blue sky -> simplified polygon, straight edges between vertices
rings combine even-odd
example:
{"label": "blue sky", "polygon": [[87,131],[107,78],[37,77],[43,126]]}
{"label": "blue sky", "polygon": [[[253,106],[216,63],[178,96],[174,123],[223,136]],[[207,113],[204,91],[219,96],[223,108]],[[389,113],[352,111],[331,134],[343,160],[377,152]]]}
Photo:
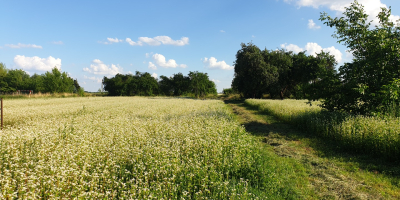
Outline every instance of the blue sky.
{"label": "blue sky", "polygon": [[[234,75],[233,66],[236,52],[240,49],[240,44],[252,42],[262,49],[272,49],[283,48],[297,52],[305,50],[310,54],[324,50],[336,55],[339,64],[351,60],[351,56],[343,45],[330,36],[335,32],[333,28],[328,27],[318,20],[321,12],[325,11],[334,17],[340,16],[345,6],[350,4],[353,0],[306,0],[220,1],[95,1],[10,1],[0,0],[0,60],[10,69],[23,69],[31,74],[36,73],[41,74],[55,66],[68,73],[88,91],[97,91],[101,86],[101,80],[104,76],[111,77],[118,73],[148,72],[157,77],[161,75],[170,76],[180,72],[186,75],[191,71],[205,72],[216,83],[218,92],[230,87]],[[372,20],[382,6],[391,6],[394,20],[400,15],[400,0],[358,0],[365,8]]]}

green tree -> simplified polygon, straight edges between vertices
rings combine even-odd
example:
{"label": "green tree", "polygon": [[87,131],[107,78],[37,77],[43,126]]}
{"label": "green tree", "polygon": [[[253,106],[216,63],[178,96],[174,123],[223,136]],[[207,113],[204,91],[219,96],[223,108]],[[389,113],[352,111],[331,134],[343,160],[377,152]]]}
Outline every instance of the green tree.
{"label": "green tree", "polygon": [[[267,75],[271,76],[268,80],[273,80],[269,85],[268,90],[272,93],[278,93],[280,98],[284,99],[286,92],[292,88],[293,88],[296,83],[292,72],[293,60],[292,61],[293,53],[291,52],[285,52],[283,49],[279,50],[269,51],[265,49],[263,52],[264,61],[266,65],[272,68],[276,69],[276,73],[271,73]],[[277,77],[277,79],[272,79],[272,77]]]}
{"label": "green tree", "polygon": [[189,76],[185,76],[181,73],[177,73],[179,74],[174,74],[172,78],[171,79],[171,85],[173,90],[174,96],[180,96],[186,93],[190,92],[190,78]]}
{"label": "green tree", "polygon": [[216,94],[216,88],[215,83],[210,80],[207,74],[208,73],[204,73],[196,71],[194,72],[190,72],[188,76],[190,79],[190,87],[192,91],[192,92],[195,96],[197,98],[206,96],[208,94]]}
{"label": "green tree", "polygon": [[30,87],[33,91],[35,93],[40,92],[44,92],[46,91],[43,80],[44,76],[45,75],[39,75],[35,73],[35,74],[30,77],[31,81],[30,82],[31,86]]}
{"label": "green tree", "polygon": [[336,33],[333,37],[337,38],[339,43],[344,43],[353,55],[353,63],[347,63],[339,68],[339,73],[341,84],[335,89],[342,95],[335,95],[327,98],[324,102],[323,106],[329,109],[345,110],[345,111],[363,114],[375,112],[386,106],[384,103],[387,96],[382,94],[385,85],[390,85],[394,78],[400,77],[400,71],[398,67],[400,64],[400,28],[390,21],[391,9],[381,8],[381,12],[377,15],[380,24],[371,29],[371,22],[367,21],[368,16],[365,12],[363,6],[355,0],[343,13],[345,17],[337,18],[332,18],[326,13],[321,13],[320,19],[328,26],[336,28]]}
{"label": "green tree", "polygon": [[234,74],[234,78],[232,84],[232,88],[242,94],[247,98],[258,98],[262,96],[268,86],[277,81],[278,76],[277,67],[273,65],[265,63],[265,57],[269,57],[269,52],[267,51],[263,53],[257,46],[251,43],[246,44],[242,43],[241,48],[236,55],[236,60],[234,66],[235,73]]}
{"label": "green tree", "polygon": [[27,90],[29,89],[29,85],[30,77],[26,72],[20,69],[16,69],[12,70],[8,70],[6,78],[6,82],[8,83],[8,87],[13,91],[20,90]]}
{"label": "green tree", "polygon": [[55,67],[54,67],[51,72],[47,72],[43,75],[42,79],[43,79],[44,92],[58,93],[61,92],[73,92],[74,90],[74,79],[70,78],[66,72],[61,72]]}
{"label": "green tree", "polygon": [[163,75],[161,75],[160,78],[159,83],[158,81],[160,93],[164,95],[171,96],[175,93],[174,92],[172,84],[172,80],[169,78]]}
{"label": "green tree", "polygon": [[8,84],[6,80],[7,73],[8,71],[5,64],[0,62],[0,91],[3,92],[9,92],[9,89]]}
{"label": "green tree", "polygon": [[158,94],[158,81],[147,72],[143,73],[137,71],[135,75],[127,74],[128,75],[118,74],[111,78],[104,77],[103,80],[104,90],[107,91],[109,96],[133,96],[137,95],[142,96],[150,96]]}

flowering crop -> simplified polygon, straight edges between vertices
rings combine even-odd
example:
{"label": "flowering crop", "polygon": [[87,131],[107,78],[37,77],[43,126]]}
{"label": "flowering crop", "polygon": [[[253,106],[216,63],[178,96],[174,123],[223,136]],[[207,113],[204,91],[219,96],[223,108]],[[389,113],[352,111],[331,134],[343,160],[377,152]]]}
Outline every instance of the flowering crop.
{"label": "flowering crop", "polygon": [[4,111],[5,127],[0,133],[0,199],[19,199],[89,199],[192,199],[205,198],[220,199],[231,198],[235,199],[254,198],[250,188],[272,191],[282,191],[276,186],[283,181],[276,180],[277,175],[265,166],[260,166],[262,156],[258,151],[256,141],[248,135],[221,101],[159,98],[113,97],[97,98],[22,99],[5,101]]}

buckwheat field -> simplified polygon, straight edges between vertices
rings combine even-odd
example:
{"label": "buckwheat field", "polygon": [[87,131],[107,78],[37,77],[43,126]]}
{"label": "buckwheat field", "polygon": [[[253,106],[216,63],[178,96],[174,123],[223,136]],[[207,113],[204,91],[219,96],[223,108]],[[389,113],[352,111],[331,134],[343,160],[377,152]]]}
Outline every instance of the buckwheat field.
{"label": "buckwheat field", "polygon": [[[0,132],[0,199],[138,199],[200,199],[204,198],[221,199],[231,198],[235,199],[252,198],[282,192],[282,188],[290,188],[290,177],[281,179],[274,171],[274,166],[269,158],[262,154],[256,142],[235,119],[222,101],[182,99],[121,97],[101,97],[97,98],[20,99],[4,101],[5,128]],[[285,171],[290,175],[290,169],[281,169]]]}

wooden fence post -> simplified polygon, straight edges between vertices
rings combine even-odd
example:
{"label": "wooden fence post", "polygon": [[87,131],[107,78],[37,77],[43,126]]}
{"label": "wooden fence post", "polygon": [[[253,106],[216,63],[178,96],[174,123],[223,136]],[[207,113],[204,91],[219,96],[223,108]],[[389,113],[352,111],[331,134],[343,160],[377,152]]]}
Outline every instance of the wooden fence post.
{"label": "wooden fence post", "polygon": [[3,128],[3,98],[1,98],[1,131]]}

